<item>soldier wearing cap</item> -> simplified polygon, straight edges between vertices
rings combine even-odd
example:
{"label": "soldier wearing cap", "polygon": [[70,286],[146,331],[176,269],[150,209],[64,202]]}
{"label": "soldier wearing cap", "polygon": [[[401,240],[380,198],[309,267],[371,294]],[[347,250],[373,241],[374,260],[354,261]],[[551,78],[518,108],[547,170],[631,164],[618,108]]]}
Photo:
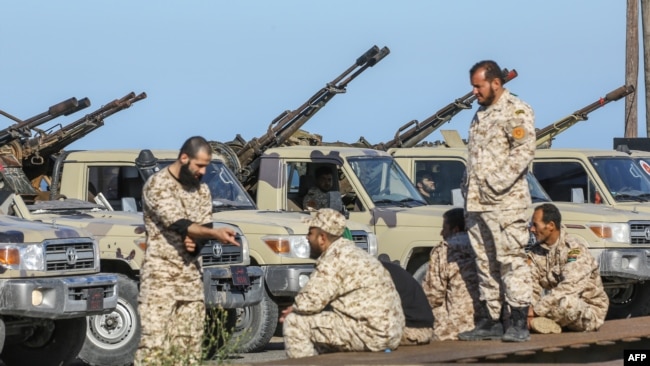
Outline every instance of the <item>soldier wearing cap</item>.
{"label": "soldier wearing cap", "polygon": [[380,351],[397,348],[401,339],[405,321],[400,299],[390,275],[376,258],[359,248],[351,241],[342,237],[346,224],[345,216],[336,211],[328,208],[319,210],[305,221],[309,226],[308,240],[311,248],[311,257],[316,260],[316,266],[307,283],[298,293],[292,306],[283,311],[280,321],[284,323],[283,333],[286,352],[289,358],[307,357],[329,352],[360,351]]}
{"label": "soldier wearing cap", "polygon": [[608,310],[609,300],[604,290],[597,262],[588,250],[588,245],[583,238],[570,235],[561,227],[561,215],[556,206],[546,203],[535,208],[530,229],[538,241],[530,250],[528,254],[533,277],[533,303],[529,311],[529,327],[537,333],[560,333],[562,328],[574,331],[596,331],[603,325]]}
{"label": "soldier wearing cap", "polygon": [[[501,69],[495,61],[481,61],[470,68],[470,79],[474,95],[481,106],[477,111],[470,125],[468,147],[468,163],[462,187],[466,205],[466,223],[471,243],[476,255],[481,306],[476,315],[476,326],[473,330],[459,334],[461,340],[499,339],[516,342],[527,341],[530,337],[526,322],[528,308],[532,300],[532,282],[530,270],[526,263],[525,248],[529,240],[527,208],[531,201],[526,175],[529,165],[533,160],[536,143],[534,124],[534,114],[532,108],[503,87],[504,77]],[[501,318],[502,310],[512,319],[505,330]]]}

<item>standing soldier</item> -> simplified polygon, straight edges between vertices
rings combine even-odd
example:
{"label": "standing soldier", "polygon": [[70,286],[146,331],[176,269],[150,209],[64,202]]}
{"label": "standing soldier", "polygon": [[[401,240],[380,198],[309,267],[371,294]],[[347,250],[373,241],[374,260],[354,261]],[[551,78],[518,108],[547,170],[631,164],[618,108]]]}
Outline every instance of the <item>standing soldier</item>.
{"label": "standing soldier", "polygon": [[319,210],[306,221],[309,226],[308,239],[310,246],[310,257],[317,260],[315,268],[308,281],[295,298],[294,305],[284,310],[280,319],[284,324],[283,332],[286,351],[289,358],[307,357],[329,352],[358,351],[380,351],[397,348],[401,339],[405,321],[400,299],[389,273],[377,259],[358,247],[351,241],[342,237],[346,224],[345,216],[332,209],[325,208]]}
{"label": "standing soldier", "polygon": [[187,140],[181,148],[178,159],[168,167],[153,175],[145,184],[143,191],[143,213],[147,236],[147,247],[140,277],[139,310],[142,326],[141,340],[135,358],[135,365],[187,364],[200,365],[205,315],[204,297],[200,253],[202,239],[216,239],[225,243],[239,245],[235,239],[235,232],[229,228],[212,229],[212,208],[209,188],[200,182],[211,159],[211,147],[204,138],[196,136]]}
{"label": "standing soldier", "polygon": [[447,340],[457,340],[459,333],[473,329],[475,325],[473,317],[479,302],[478,295],[478,282],[475,257],[468,235],[465,229],[464,212],[463,208],[455,208],[444,212],[443,217],[443,227],[441,233],[444,240],[431,251],[429,267],[422,285],[432,310],[434,321],[434,340],[442,341]]}
{"label": "standing soldier", "polygon": [[[495,61],[481,61],[470,69],[470,77],[474,95],[481,106],[477,111],[470,126],[468,148],[469,156],[467,170],[462,186],[466,201],[466,223],[470,239],[476,255],[480,294],[482,305],[476,319],[477,324],[473,330],[459,334],[461,340],[501,339],[505,341],[527,341],[530,337],[526,322],[528,311],[532,298],[532,287],[530,270],[526,263],[525,247],[529,241],[528,218],[525,211],[531,200],[526,177],[528,166],[534,157],[535,145],[534,115],[532,108],[503,88],[504,81],[502,71]],[[500,318],[502,309],[510,312],[509,328],[504,331]]]}
{"label": "standing soldier", "polygon": [[533,303],[529,311],[529,323],[532,330],[539,333],[560,333],[562,327],[575,331],[596,331],[603,325],[608,310],[609,300],[604,290],[597,262],[588,250],[587,245],[583,238],[570,235],[563,230],[561,224],[561,215],[556,206],[546,203],[535,208],[532,220],[531,232],[535,235],[537,243],[532,247],[528,254],[533,277]]}

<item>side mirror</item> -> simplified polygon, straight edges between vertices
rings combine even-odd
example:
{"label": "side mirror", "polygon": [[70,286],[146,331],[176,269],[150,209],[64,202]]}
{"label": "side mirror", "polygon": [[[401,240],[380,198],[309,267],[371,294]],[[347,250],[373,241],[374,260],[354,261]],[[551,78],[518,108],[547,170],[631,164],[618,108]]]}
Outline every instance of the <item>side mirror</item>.
{"label": "side mirror", "polygon": [[452,196],[452,205],[455,207],[464,207],[465,203],[465,201],[460,188],[456,188],[451,190]]}
{"label": "side mirror", "polygon": [[584,203],[584,192],[582,188],[571,188],[571,202],[574,203]]}
{"label": "side mirror", "polygon": [[137,205],[136,201],[134,197],[122,197],[121,200],[122,206],[122,210],[128,212],[138,212]]}

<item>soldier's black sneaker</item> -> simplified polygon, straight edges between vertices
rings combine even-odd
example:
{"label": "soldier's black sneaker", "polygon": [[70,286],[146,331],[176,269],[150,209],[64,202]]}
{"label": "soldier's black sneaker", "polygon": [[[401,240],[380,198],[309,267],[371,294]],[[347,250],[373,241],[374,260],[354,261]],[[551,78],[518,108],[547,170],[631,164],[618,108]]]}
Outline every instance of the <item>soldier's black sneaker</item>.
{"label": "soldier's black sneaker", "polygon": [[477,322],[476,326],[473,330],[459,333],[458,338],[464,341],[474,341],[487,340],[502,339],[503,335],[504,335],[502,323],[498,320],[486,319],[482,319]]}

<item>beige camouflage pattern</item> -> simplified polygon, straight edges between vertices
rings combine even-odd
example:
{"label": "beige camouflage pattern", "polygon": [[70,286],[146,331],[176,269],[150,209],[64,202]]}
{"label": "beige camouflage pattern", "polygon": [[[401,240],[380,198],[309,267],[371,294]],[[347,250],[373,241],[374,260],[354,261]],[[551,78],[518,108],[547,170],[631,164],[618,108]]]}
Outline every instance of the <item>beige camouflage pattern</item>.
{"label": "beige camouflage pattern", "polygon": [[457,340],[459,333],[471,330],[475,327],[474,316],[475,310],[478,306],[478,280],[474,255],[467,232],[461,232],[453,235],[432,250],[430,256],[429,267],[422,285],[433,312],[434,320],[434,339],[439,341],[450,340]]}
{"label": "beige camouflage pattern", "polygon": [[354,245],[352,241],[341,238],[331,244],[316,262],[316,266],[308,281],[295,298],[293,310],[284,321],[284,341],[287,354],[290,358],[306,357],[328,352],[343,351],[380,351],[397,348],[401,339],[405,322],[401,301],[390,275],[377,259]]}
{"label": "beige camouflage pattern", "polygon": [[462,188],[466,201],[466,211],[473,212],[525,208],[530,205],[531,199],[525,174],[534,157],[536,136],[534,126],[534,114],[530,106],[511,94],[506,89],[494,105],[479,108],[470,125],[468,147],[468,162]]}
{"label": "beige camouflage pattern", "polygon": [[341,236],[345,230],[346,224],[346,219],[342,214],[332,209],[326,208],[322,208],[316,212],[314,216],[306,218],[302,221],[310,227],[316,227],[334,236]]}
{"label": "beige camouflage pattern", "polygon": [[187,219],[198,224],[211,223],[211,196],[207,186],[203,183],[198,190],[186,190],[176,180],[167,169],[163,169],[148,180],[143,189],[143,209],[145,225],[147,233],[147,247],[140,280],[139,306],[142,322],[142,336],[136,356],[137,362],[148,365],[161,354],[183,350],[190,350],[200,359],[205,314],[204,295],[200,257],[188,253],[184,247],[183,237],[168,227],[180,219]]}
{"label": "beige camouflage pattern", "polygon": [[501,316],[502,299],[512,307],[524,307],[530,305],[532,298],[532,279],[530,269],[526,262],[525,248],[528,244],[530,238],[526,210],[514,210],[475,212],[466,212],[466,224],[470,240],[476,256],[477,270],[479,282],[480,299],[485,301],[492,319],[497,319]]}
{"label": "beige camouflage pattern", "polygon": [[600,328],[604,322],[608,310],[609,300],[604,290],[599,271],[598,263],[588,250],[586,241],[579,237],[575,237],[567,233],[562,229],[558,242],[553,245],[539,244],[533,246],[528,254],[533,278],[533,309],[536,315],[545,317],[553,320],[561,326],[576,331],[594,331]]}
{"label": "beige camouflage pattern", "polygon": [[402,337],[399,344],[401,346],[413,346],[420,345],[429,344],[433,338],[434,334],[433,328],[419,328],[405,327],[403,331]]}
{"label": "beige camouflage pattern", "polygon": [[303,199],[303,209],[307,209],[309,207],[315,209],[325,208],[329,207],[329,192],[323,192],[320,188],[316,187],[311,187],[308,191]]}

